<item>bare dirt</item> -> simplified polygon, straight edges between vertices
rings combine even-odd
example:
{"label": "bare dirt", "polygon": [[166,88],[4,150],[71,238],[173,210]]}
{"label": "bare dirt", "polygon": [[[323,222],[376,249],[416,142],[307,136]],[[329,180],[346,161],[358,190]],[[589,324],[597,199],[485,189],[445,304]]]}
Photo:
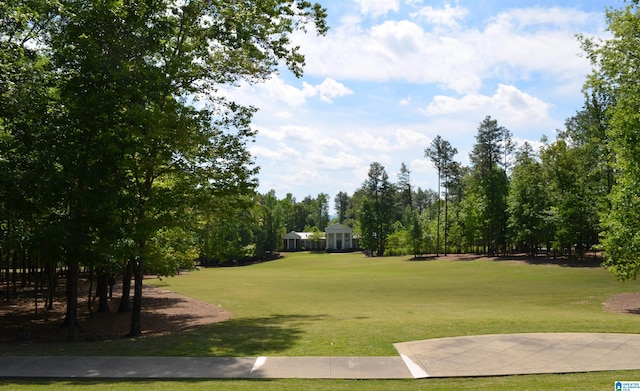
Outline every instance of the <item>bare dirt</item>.
{"label": "bare dirt", "polygon": [[640,293],[636,292],[632,293],[619,294],[613,297],[604,303],[604,309],[609,312],[627,314],[633,314],[640,315]]}
{"label": "bare dirt", "polygon": [[[146,285],[143,285],[142,332],[143,336],[154,336],[178,333],[194,329],[200,326],[224,321],[231,318],[232,314],[221,307],[189,298],[167,290]],[[13,299],[8,302],[3,299],[0,303],[0,343],[46,343],[67,341],[67,331],[61,327],[65,316],[65,305],[62,297],[57,297],[52,310],[43,309],[43,300],[38,303],[37,314],[34,298]],[[80,331],[77,338],[78,342],[121,339],[129,332],[131,313],[117,313],[120,294],[120,286],[114,286],[113,297],[109,303],[110,313],[96,313],[97,301],[93,303],[93,316],[90,316],[86,297],[79,299],[78,312]]]}

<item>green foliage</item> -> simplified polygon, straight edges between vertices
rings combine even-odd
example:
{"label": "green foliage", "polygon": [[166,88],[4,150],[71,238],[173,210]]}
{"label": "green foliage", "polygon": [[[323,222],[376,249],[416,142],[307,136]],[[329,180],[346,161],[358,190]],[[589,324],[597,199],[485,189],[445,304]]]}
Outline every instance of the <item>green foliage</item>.
{"label": "green foliage", "polygon": [[384,166],[377,162],[373,162],[370,166],[368,177],[362,185],[362,193],[364,197],[359,210],[358,219],[361,237],[361,246],[380,256],[384,255],[386,250],[388,237],[392,230],[395,208],[394,198],[396,190],[394,186],[390,182]]}
{"label": "green foliage", "polygon": [[636,278],[640,267],[640,219],[638,213],[638,195],[637,190],[640,185],[640,138],[637,133],[640,126],[640,97],[637,86],[640,82],[640,76],[637,71],[640,64],[640,38],[636,32],[640,26],[640,13],[638,1],[633,1],[618,9],[608,9],[606,13],[608,30],[613,37],[602,42],[598,42],[582,37],[583,48],[592,62],[594,69],[585,86],[601,96],[609,97],[606,109],[607,128],[605,134],[611,153],[611,164],[616,176],[610,194],[611,211],[604,219],[603,225],[605,229],[602,235],[602,243],[606,253],[605,266],[615,273],[620,280],[625,281]]}
{"label": "green foliage", "polygon": [[[212,246],[211,236],[196,240],[194,235],[206,225],[227,228],[237,222],[208,217],[206,210],[217,200],[233,209],[222,216],[233,219],[239,213],[231,199],[252,197],[256,184],[257,169],[245,145],[256,135],[250,124],[255,109],[229,101],[219,91],[222,85],[264,81],[284,64],[297,76],[301,75],[304,57],[290,39],[292,34],[309,26],[324,35],[326,11],[317,4],[279,0],[234,2],[218,1],[163,1],[128,2],[99,0],[89,2],[69,1],[2,2],[0,21],[0,181],[9,196],[0,198],[2,229],[24,238],[56,235],[36,242],[43,247],[29,249],[35,254],[53,246],[68,269],[67,324],[76,325],[77,275],[81,265],[98,266],[91,263],[96,259],[121,265],[131,258],[136,264],[136,284],[140,286],[145,264],[162,273],[174,273],[177,267],[188,265],[198,252],[237,253],[264,253],[274,249],[277,218],[266,214],[262,230],[220,229],[218,241],[235,235],[227,249],[224,242]],[[136,290],[133,315],[139,312],[141,290]],[[24,246],[13,245],[9,250],[2,242],[3,251],[26,251]]]}
{"label": "green foliage", "polygon": [[[436,255],[440,250],[440,225],[441,217],[440,186],[444,183],[445,191],[445,211],[448,211],[448,202],[449,188],[451,183],[449,179],[457,174],[457,165],[453,160],[453,156],[457,153],[457,149],[452,147],[448,141],[443,140],[439,134],[432,142],[430,147],[425,150],[425,156],[430,159],[438,171],[438,182],[437,209],[438,213],[437,220],[437,230]],[[446,215],[444,227],[445,235],[444,251],[446,256],[447,249],[448,217]]]}
{"label": "green foliage", "polygon": [[299,203],[292,194],[288,193],[284,199],[280,201],[284,220],[285,230],[288,232],[292,231],[301,232],[305,232],[307,227],[317,227],[321,232],[329,225],[329,197],[326,193],[321,193],[315,198],[310,195],[306,197]]}
{"label": "green foliage", "polygon": [[508,179],[506,171],[507,159],[511,143],[511,134],[507,129],[498,125],[497,121],[487,117],[479,125],[476,137],[477,141],[470,155],[473,166],[470,175],[470,185],[467,191],[475,193],[474,197],[478,203],[478,211],[474,213],[468,213],[467,217],[472,217],[475,221],[471,222],[473,227],[477,228],[480,239],[487,252],[492,254],[507,250],[507,207],[506,200],[508,192]]}
{"label": "green foliage", "polygon": [[554,224],[554,247],[562,252],[568,252],[570,255],[574,245],[581,258],[586,250],[597,241],[598,213],[599,199],[604,198],[593,195],[589,189],[591,183],[585,180],[588,172],[591,168],[583,159],[583,151],[579,148],[570,146],[561,135],[555,143],[545,146],[541,152],[545,178],[548,184],[550,201],[553,206]]}
{"label": "green foliage", "polygon": [[545,239],[544,235],[546,226],[544,218],[545,212],[549,206],[549,196],[543,175],[542,166],[533,154],[531,146],[526,142],[516,156],[516,162],[512,172],[508,197],[509,227],[511,239],[514,244],[521,246],[531,255],[535,255],[538,247]]}

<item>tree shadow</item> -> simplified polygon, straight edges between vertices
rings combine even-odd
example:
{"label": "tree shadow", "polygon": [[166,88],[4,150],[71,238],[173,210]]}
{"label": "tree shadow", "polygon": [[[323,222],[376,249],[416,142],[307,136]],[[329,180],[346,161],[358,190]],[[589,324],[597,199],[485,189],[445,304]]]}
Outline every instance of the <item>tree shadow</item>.
{"label": "tree shadow", "polygon": [[420,256],[415,256],[411,258],[407,259],[407,261],[413,262],[417,262],[430,261],[439,259],[439,257],[435,255],[422,255]]}
{"label": "tree shadow", "polygon": [[486,260],[499,262],[512,261],[523,262],[532,265],[552,265],[564,267],[581,268],[597,268],[601,267],[602,258],[598,257],[586,257],[582,259],[563,257],[555,257],[543,255],[533,257],[522,253],[491,256],[480,254],[459,254],[443,256],[439,259],[455,261],[469,261]]}
{"label": "tree shadow", "polygon": [[[301,337],[305,324],[313,321],[325,319],[326,315],[309,316],[305,315],[288,315],[276,314],[262,317],[237,318],[214,324],[201,326],[190,331],[177,334],[139,339],[137,343],[148,346],[142,348],[150,355],[163,355],[168,350],[172,350],[174,355],[184,349],[184,355],[203,356],[239,357],[276,354],[291,348]],[[153,349],[161,349],[154,353]]]}
{"label": "tree shadow", "polygon": [[[41,303],[37,315],[33,302],[22,296],[10,302],[0,302],[0,342],[44,343],[59,342],[66,342],[66,334],[62,328],[66,305],[61,302],[57,302],[52,310],[46,310]],[[143,298],[143,306],[142,313],[144,334],[149,336],[160,334],[157,330],[172,330],[172,332],[182,332],[192,330],[200,326],[200,320],[212,316],[219,316],[220,320],[227,320],[231,315],[219,307],[202,303],[208,307],[204,313],[191,313],[183,310],[174,314],[170,311],[184,307],[189,307],[189,300],[185,297],[165,297],[151,296]],[[130,313],[117,313],[119,298],[111,299],[109,305],[111,311],[104,313],[96,313],[97,304],[93,303],[93,312],[89,314],[86,297],[81,297],[78,304],[79,336],[74,342],[91,342],[120,339],[126,334],[130,326]]]}

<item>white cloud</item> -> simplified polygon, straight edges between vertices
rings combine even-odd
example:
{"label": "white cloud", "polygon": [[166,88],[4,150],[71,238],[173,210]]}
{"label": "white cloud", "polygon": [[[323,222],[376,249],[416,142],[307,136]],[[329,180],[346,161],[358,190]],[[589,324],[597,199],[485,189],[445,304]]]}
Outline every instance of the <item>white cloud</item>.
{"label": "white cloud", "polygon": [[252,156],[260,158],[264,158],[272,160],[281,160],[285,157],[282,154],[273,149],[269,148],[265,146],[253,146],[248,149]]}
{"label": "white cloud", "polygon": [[290,119],[294,117],[294,114],[290,112],[286,111],[282,111],[274,113],[274,117],[280,119],[286,120]]}
{"label": "white cloud", "polygon": [[390,11],[398,12],[400,4],[400,0],[354,0],[360,7],[361,12],[366,15],[370,14],[373,16],[381,16],[386,14]]}
{"label": "white cloud", "polygon": [[[301,80],[283,74],[275,77],[271,85],[253,85],[241,88],[235,100],[261,108],[254,118],[260,132],[251,150],[261,168],[260,189],[275,188],[279,193],[291,191],[298,197],[323,192],[333,195],[340,191],[352,192],[362,184],[371,162],[378,161],[385,166],[388,174],[393,177],[403,161],[409,165],[415,186],[426,188],[437,186],[436,170],[423,151],[438,133],[460,151],[454,158],[467,166],[479,122],[489,114],[513,132],[515,141],[533,140],[562,126],[564,120],[583,104],[581,86],[590,67],[586,58],[578,56],[580,49],[574,33],[599,36],[604,19],[602,14],[564,8],[508,8],[518,6],[507,2],[484,7],[480,3],[452,0],[433,2],[418,0],[373,1],[359,0],[327,0],[330,17],[336,9],[327,37],[295,33],[293,45],[300,45],[306,56],[305,78]],[[504,12],[489,14],[498,6]]]}
{"label": "white cloud", "polygon": [[284,125],[279,128],[277,135],[270,133],[269,135],[283,142],[290,144],[294,144],[306,150],[321,150],[326,149],[332,151],[348,151],[352,149],[349,146],[329,132],[315,127],[295,125]]}
{"label": "white cloud", "polygon": [[276,77],[271,79],[258,87],[267,91],[268,97],[281,101],[294,108],[301,106],[307,103],[307,99],[319,95],[321,100],[326,103],[333,103],[333,99],[353,94],[353,91],[348,88],[343,84],[330,77],[325,78],[323,82],[314,86],[306,82],[302,82],[302,88],[300,89],[288,84],[280,78]]}
{"label": "white cloud", "polygon": [[301,188],[301,185],[319,183],[325,182],[329,179],[324,172],[313,169],[298,168],[294,170],[286,170],[286,175],[276,175],[275,177],[278,181],[278,186],[291,189]]}
{"label": "white cloud", "polygon": [[459,27],[458,20],[464,19],[468,12],[468,10],[460,7],[460,6],[453,7],[449,4],[445,4],[444,8],[435,8],[431,6],[426,6],[421,8],[416,12],[411,14],[411,17],[425,20],[427,23],[447,27],[454,28]]}
{"label": "white cloud", "polygon": [[550,8],[534,7],[528,8],[517,8],[504,12],[500,13],[493,19],[494,23],[501,25],[509,25],[516,29],[520,29],[531,26],[548,26],[555,29],[560,28],[569,29],[573,29],[573,26],[580,24],[587,24],[592,22],[593,15],[576,9],[555,7]]}
{"label": "white cloud", "polygon": [[256,127],[258,131],[258,137],[261,138],[265,138],[273,140],[280,141],[284,140],[286,135],[282,132],[277,130],[274,130],[268,127],[264,127],[256,126]]}
{"label": "white cloud", "polygon": [[501,84],[492,96],[488,96],[475,93],[466,95],[461,98],[455,98],[447,96],[436,96],[433,100],[423,111],[426,115],[432,116],[439,115],[445,115],[454,113],[469,114],[474,113],[478,116],[492,112],[492,116],[514,123],[523,123],[527,121],[535,122],[546,121],[549,117],[549,104],[520,90],[514,86]]}
{"label": "white cloud", "polygon": [[386,21],[381,24],[372,27],[370,31],[371,37],[374,41],[378,43],[380,51],[379,53],[387,56],[391,59],[395,60],[409,54],[419,51],[420,47],[420,41],[424,34],[424,32],[421,27],[414,23],[406,20],[399,21]]}
{"label": "white cloud", "polygon": [[314,165],[319,170],[324,171],[328,170],[333,171],[347,169],[355,169],[363,164],[363,162],[361,158],[352,154],[348,154],[344,152],[340,152],[334,155],[328,155],[324,153],[315,153],[304,156],[306,160]]}
{"label": "white cloud", "polygon": [[354,145],[358,148],[365,150],[387,151],[391,150],[391,144],[389,139],[384,137],[375,135],[366,130],[364,131],[353,131],[346,135],[346,138]]}
{"label": "white cloud", "polygon": [[433,165],[431,161],[425,158],[421,159],[414,159],[409,165],[409,166],[412,171],[419,172],[429,172],[434,169]]}
{"label": "white cloud", "polygon": [[300,152],[288,146],[284,143],[280,143],[275,147],[268,147],[264,145],[259,145],[248,148],[252,156],[254,156],[260,159],[266,159],[276,161],[286,160],[288,159],[300,157]]}
{"label": "white cloud", "polygon": [[414,150],[417,148],[425,148],[431,143],[431,139],[423,134],[412,130],[404,129],[399,129],[395,131],[396,141],[396,148],[399,149]]}
{"label": "white cloud", "polygon": [[346,135],[349,142],[358,148],[369,151],[376,151],[389,152],[401,150],[414,150],[418,148],[426,147],[432,140],[422,133],[413,130],[402,128],[398,128],[394,130],[386,129],[382,128],[375,131],[367,130],[355,130]]}
{"label": "white cloud", "polygon": [[320,100],[326,103],[333,103],[333,99],[353,94],[354,92],[341,83],[330,77],[325,78],[320,84],[313,85],[303,80],[299,88],[286,82],[283,78],[278,75],[274,75],[271,79],[259,84],[252,84],[244,83],[237,87],[232,87],[220,88],[223,95],[232,100],[258,106],[265,108],[265,103],[270,104],[274,117],[282,119],[292,118],[294,114],[288,111],[282,110],[282,103],[292,109],[303,107],[307,104],[309,99],[318,96]]}
{"label": "white cloud", "polygon": [[412,97],[410,95],[405,98],[400,100],[399,103],[400,106],[405,107],[410,105],[412,101]]}
{"label": "white cloud", "polygon": [[270,98],[279,100],[284,102],[291,107],[297,107],[306,104],[306,98],[313,96],[317,93],[314,88],[303,82],[303,89],[299,89],[293,86],[286,84],[280,77],[275,77],[258,86],[259,88],[265,90]]}
{"label": "white cloud", "polygon": [[314,88],[320,95],[321,100],[327,103],[333,103],[333,99],[344,96],[351,95],[353,94],[353,91],[349,89],[343,84],[338,82],[331,78],[327,78],[320,84],[315,86]]}
{"label": "white cloud", "polygon": [[[545,74],[547,78],[557,78],[560,84],[582,79],[589,70],[588,60],[578,55],[582,52],[574,34],[581,31],[599,34],[602,15],[569,8],[544,9],[540,8],[512,9],[473,27],[459,26],[457,22],[468,16],[470,10],[457,6],[445,6],[444,8],[424,7],[414,14],[415,18],[388,20],[368,26],[363,20],[349,19],[334,27],[326,37],[320,38],[304,35],[297,36],[307,55],[307,73],[321,76],[330,76],[340,80],[385,81],[397,80],[412,83],[435,84],[459,93],[477,92],[482,86],[482,79],[491,78],[506,82],[529,77],[534,73]],[[434,22],[441,28],[431,31]],[[373,3],[365,2],[372,8]]]}

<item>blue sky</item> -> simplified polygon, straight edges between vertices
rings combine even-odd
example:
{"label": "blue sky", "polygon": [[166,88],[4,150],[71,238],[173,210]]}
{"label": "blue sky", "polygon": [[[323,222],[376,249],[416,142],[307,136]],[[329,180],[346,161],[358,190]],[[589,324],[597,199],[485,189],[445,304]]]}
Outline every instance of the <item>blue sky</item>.
{"label": "blue sky", "polygon": [[324,37],[299,33],[293,38],[306,55],[305,77],[297,79],[285,70],[263,84],[242,86],[227,92],[232,98],[260,109],[253,121],[259,134],[249,148],[261,168],[259,177],[261,193],[274,189],[280,199],[290,192],[299,200],[306,196],[327,193],[332,199],[340,190],[352,194],[364,181],[371,162],[382,162],[394,183],[402,162],[410,168],[413,187],[437,189],[436,172],[424,154],[432,139],[440,135],[458,149],[455,159],[467,165],[479,123],[488,115],[510,130],[518,144],[528,141],[536,145],[544,134],[554,139],[556,129],[564,128],[564,121],[583,106],[581,88],[591,66],[581,53],[575,34],[605,37],[604,9],[608,6],[621,7],[623,0],[456,1],[401,0],[318,0],[328,11],[329,33]]}

